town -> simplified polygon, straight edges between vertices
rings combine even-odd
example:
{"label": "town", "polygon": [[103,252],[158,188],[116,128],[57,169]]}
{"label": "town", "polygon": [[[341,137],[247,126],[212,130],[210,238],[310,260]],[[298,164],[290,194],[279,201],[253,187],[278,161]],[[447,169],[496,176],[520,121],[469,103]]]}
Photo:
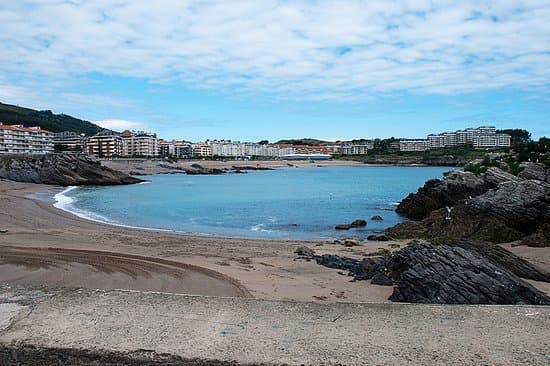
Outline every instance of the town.
{"label": "town", "polygon": [[[9,125],[0,123],[0,154],[43,154],[59,151],[83,152],[102,159],[125,158],[156,158],[160,157],[183,158],[222,158],[245,159],[255,158],[296,160],[303,159],[318,160],[329,159],[335,156],[365,155],[375,147],[377,139],[328,142],[321,142],[314,144],[254,142],[243,142],[227,140],[208,140],[200,142],[192,142],[180,140],[166,140],[158,138],[156,134],[139,131],[124,131],[120,133],[107,129],[91,136],[72,132],[63,132],[53,133],[38,127],[25,127],[21,125]],[[388,149],[405,152],[421,152],[432,149],[447,148],[458,146],[470,146],[477,149],[485,149],[506,148],[511,146],[511,136],[505,133],[500,133],[494,126],[482,126],[480,127],[429,135],[424,139],[392,139]]]}

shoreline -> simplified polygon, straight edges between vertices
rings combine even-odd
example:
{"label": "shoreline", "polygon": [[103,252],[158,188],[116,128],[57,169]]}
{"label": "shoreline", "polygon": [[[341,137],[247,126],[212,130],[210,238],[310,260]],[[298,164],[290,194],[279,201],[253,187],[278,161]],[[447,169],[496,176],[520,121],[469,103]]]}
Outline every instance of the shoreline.
{"label": "shoreline", "polygon": [[[0,228],[9,231],[0,235],[0,247],[25,248],[35,250],[50,248],[58,250],[100,251],[124,256],[133,255],[154,259],[167,260],[212,271],[230,279],[244,288],[252,298],[271,300],[296,301],[309,301],[325,303],[387,303],[393,287],[374,285],[367,281],[350,282],[350,277],[340,274],[340,270],[319,266],[315,262],[297,261],[293,250],[303,245],[315,250],[319,254],[334,254],[358,259],[381,249],[397,250],[389,246],[405,246],[408,240],[395,240],[387,242],[376,242],[368,241],[359,246],[347,247],[317,240],[285,240],[203,236],[121,227],[93,221],[79,217],[55,207],[50,203],[29,197],[33,194],[57,188],[51,186],[0,181],[0,200],[6,203],[6,209],[0,213]],[[506,243],[506,248],[531,261],[543,269],[550,270],[550,252],[544,248],[513,247]],[[118,288],[125,289],[141,286],[148,276],[127,277]],[[84,281],[78,284],[78,272],[68,266],[63,274],[72,280],[77,287],[89,287]],[[124,268],[115,268],[107,278],[124,275]],[[5,267],[0,254],[0,283],[6,276]],[[550,286],[543,283],[531,283],[545,292],[550,292]],[[41,284],[53,284],[45,279]],[[153,287],[146,290],[159,291]]]}

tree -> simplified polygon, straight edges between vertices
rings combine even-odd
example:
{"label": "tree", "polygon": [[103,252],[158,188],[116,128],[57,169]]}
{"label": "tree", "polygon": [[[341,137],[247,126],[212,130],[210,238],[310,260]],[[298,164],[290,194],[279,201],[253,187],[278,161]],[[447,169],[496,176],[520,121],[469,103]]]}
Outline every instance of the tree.
{"label": "tree", "polygon": [[263,140],[259,141],[259,144],[262,145],[268,145],[269,143],[269,141],[267,140]]}
{"label": "tree", "polygon": [[531,140],[531,133],[528,131],[524,129],[503,129],[501,130],[497,130],[497,133],[502,133],[510,135],[512,144],[519,143],[523,143],[527,142]]}

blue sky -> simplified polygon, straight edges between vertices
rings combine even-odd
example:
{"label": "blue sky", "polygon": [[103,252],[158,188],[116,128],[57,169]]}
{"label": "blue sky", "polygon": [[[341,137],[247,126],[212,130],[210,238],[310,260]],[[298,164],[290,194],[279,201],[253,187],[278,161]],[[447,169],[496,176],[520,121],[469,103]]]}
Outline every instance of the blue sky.
{"label": "blue sky", "polygon": [[224,138],[245,141],[299,137],[346,139],[358,137],[422,137],[429,133],[488,124],[503,128],[528,128],[536,138],[550,133],[550,1],[545,1],[326,1],[160,1],[122,0],[65,1],[49,0],[5,2],[0,5],[0,101],[74,115],[114,129],[132,128],[157,132],[161,137],[194,140]]}

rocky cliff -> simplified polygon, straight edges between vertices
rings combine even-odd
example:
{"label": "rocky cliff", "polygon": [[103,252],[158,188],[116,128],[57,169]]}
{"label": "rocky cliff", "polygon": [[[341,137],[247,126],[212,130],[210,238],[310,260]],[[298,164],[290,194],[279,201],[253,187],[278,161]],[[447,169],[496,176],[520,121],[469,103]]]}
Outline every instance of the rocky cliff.
{"label": "rocky cliff", "polygon": [[388,229],[388,234],[395,237],[418,237],[432,240],[461,237],[479,239],[497,243],[514,241],[521,239],[524,244],[535,246],[550,246],[550,186],[548,168],[534,163],[524,164],[521,174],[515,176],[495,167],[488,169],[486,173],[478,175],[468,172],[454,172],[449,174],[442,180],[429,181],[415,193],[408,196],[398,206],[397,211],[412,220],[400,224]]}
{"label": "rocky cliff", "polygon": [[133,177],[124,173],[102,166],[100,162],[95,159],[85,155],[75,154],[51,154],[40,156],[18,155],[0,155],[0,178],[6,179],[19,182],[48,184],[64,186],[81,185],[111,185],[132,184],[142,182],[142,180]]}

